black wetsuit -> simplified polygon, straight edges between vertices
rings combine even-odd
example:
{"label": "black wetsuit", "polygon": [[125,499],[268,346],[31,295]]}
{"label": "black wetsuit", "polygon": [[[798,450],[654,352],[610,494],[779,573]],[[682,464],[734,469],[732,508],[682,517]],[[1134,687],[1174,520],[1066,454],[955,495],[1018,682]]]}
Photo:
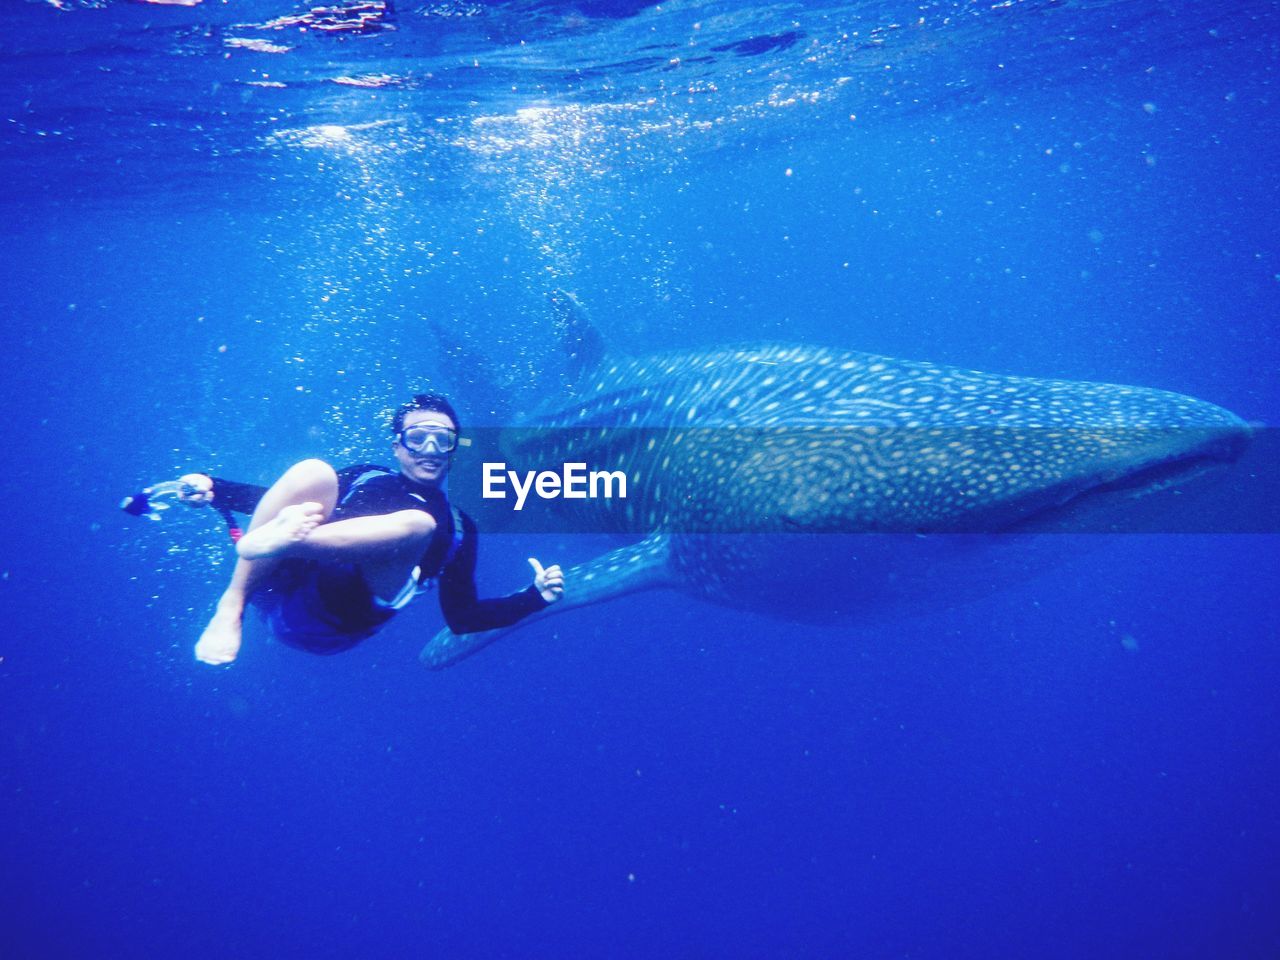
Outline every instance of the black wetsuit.
{"label": "black wetsuit", "polygon": [[[415,509],[428,513],[435,519],[436,528],[419,562],[416,583],[405,585],[410,598],[413,586],[423,590],[436,580],[444,620],[453,632],[463,634],[508,626],[548,605],[534,585],[507,597],[479,600],[475,583],[478,533],[473,520],[451,506],[442,490],[415,485],[402,474],[377,465],[359,464],[338,471],[338,501],[329,521]],[[284,558],[250,600],[263,611],[276,635],[284,642],[317,653],[338,653],[369,637],[394,616],[396,610],[380,603],[367,585],[357,563],[335,560]],[[213,478],[214,505],[250,515],[266,491],[266,487]],[[461,520],[461,535],[455,528],[455,516]]]}

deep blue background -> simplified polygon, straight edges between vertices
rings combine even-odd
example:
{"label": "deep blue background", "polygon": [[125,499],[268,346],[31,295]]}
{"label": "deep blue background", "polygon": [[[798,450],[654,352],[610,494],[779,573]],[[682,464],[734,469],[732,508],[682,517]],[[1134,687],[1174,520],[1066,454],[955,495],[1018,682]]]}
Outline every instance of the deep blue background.
{"label": "deep blue background", "polygon": [[[192,145],[194,161],[177,163],[160,108],[98,61],[163,69],[170,46],[205,10],[23,6],[21,38],[104,32],[62,63],[67,85],[8,94],[0,307],[5,352],[0,687],[0,956],[210,956],[1271,957],[1280,953],[1277,537],[1081,537],[1077,558],[1036,579],[1014,567],[992,597],[950,610],[921,597],[918,617],[812,630],[651,593],[540,625],[443,674],[424,674],[414,658],[440,619],[428,602],[351,654],[312,659],[251,633],[239,661],[223,671],[196,665],[190,651],[230,565],[212,517],[136,522],[114,509],[121,494],[188,468],[265,482],[298,457],[383,458],[382,411],[426,382],[449,389],[469,423],[498,423],[556,382],[559,356],[541,296],[554,283],[575,289],[615,348],[637,353],[748,339],[804,340],[1005,372],[1139,383],[1191,393],[1273,425],[1280,416],[1280,256],[1274,5],[1256,4],[1218,21],[1162,4],[1026,4],[964,27],[889,30],[884,47],[834,63],[831,23],[909,23],[916,7],[848,6],[801,28],[822,41],[817,66],[801,66],[808,41],[705,72],[719,91],[679,94],[670,70],[617,71],[618,99],[656,97],[641,111],[592,110],[580,77],[526,103],[496,68],[445,110],[425,89],[361,91],[351,123],[396,119],[326,147],[270,136],[333,119],[341,105],[285,89],[282,108],[235,94],[249,113]],[[485,538],[481,586],[503,592],[525,581],[525,558],[585,560],[599,544],[512,534]],[[622,26],[684,48],[693,19],[734,38],[762,32],[742,5],[681,4]],[[567,41],[517,51],[547,61],[631,38],[591,33],[563,13]],[[118,104],[116,118],[76,119],[77,97]],[[359,73],[362,37],[339,49],[346,74]],[[45,61],[23,52],[5,70],[36,77]],[[483,371],[458,362],[456,347],[486,359]],[[260,69],[238,51],[223,71]],[[769,105],[810,86],[822,97]],[[75,142],[50,154],[52,129]]]}

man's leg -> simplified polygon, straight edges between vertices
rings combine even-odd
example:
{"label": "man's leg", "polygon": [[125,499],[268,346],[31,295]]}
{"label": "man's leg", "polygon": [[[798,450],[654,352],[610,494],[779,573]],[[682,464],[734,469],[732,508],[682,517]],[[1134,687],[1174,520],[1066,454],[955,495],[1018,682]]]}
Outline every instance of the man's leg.
{"label": "man's leg", "polygon": [[257,564],[281,555],[343,560],[358,563],[367,585],[378,596],[389,601],[401,590],[435,530],[435,519],[424,511],[413,509],[346,519],[319,525],[316,503],[306,503],[284,507],[275,518],[243,537],[238,546],[240,556]]}
{"label": "man's leg", "polygon": [[[257,506],[244,539],[252,537],[255,531],[275,522],[282,512],[316,518],[312,524],[322,522],[332,511],[337,501],[338,483],[336,473],[326,462],[312,459],[294,465],[272,485]],[[246,557],[242,555],[237,561],[229,584],[222,596],[214,614],[195,647],[196,659],[212,664],[229,664],[237,656],[241,643],[243,613],[248,598],[277,564],[277,555]]]}

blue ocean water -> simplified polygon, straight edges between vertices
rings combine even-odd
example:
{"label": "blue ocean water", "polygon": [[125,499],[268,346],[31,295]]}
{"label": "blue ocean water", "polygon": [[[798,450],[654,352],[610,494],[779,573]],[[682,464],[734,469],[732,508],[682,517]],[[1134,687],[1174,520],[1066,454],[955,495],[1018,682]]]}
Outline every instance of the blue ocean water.
{"label": "blue ocean water", "polygon": [[[390,2],[11,0],[0,11],[0,315],[5,342],[0,683],[0,957],[1273,957],[1280,953],[1277,536],[1099,536],[1047,574],[1011,567],[988,597],[957,607],[921,599],[917,615],[814,628],[699,604],[671,593],[646,593],[536,625],[447,672],[425,673],[415,655],[441,621],[428,601],[349,654],[312,658],[251,634],[232,668],[197,665],[190,650],[230,568],[230,552],[211,517],[182,515],[149,525],[115,509],[124,493],[193,468],[265,484],[297,458],[385,459],[385,412],[423,384],[448,391],[468,424],[500,425],[558,386],[563,360],[543,298],[554,286],[574,290],[613,347],[633,354],[758,339],[810,342],[1009,373],[1147,384],[1203,397],[1263,424],[1280,419],[1278,5],[1155,2],[751,3]],[[526,556],[578,562],[597,547],[569,537],[521,535],[517,525],[483,543],[481,589],[498,594],[527,582]]]}

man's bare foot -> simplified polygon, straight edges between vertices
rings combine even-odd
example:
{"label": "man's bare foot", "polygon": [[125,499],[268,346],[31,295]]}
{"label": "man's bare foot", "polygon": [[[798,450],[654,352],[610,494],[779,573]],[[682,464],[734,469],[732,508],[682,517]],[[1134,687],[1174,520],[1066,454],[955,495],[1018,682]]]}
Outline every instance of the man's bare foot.
{"label": "man's bare foot", "polygon": [[198,660],[207,664],[220,665],[231,663],[236,657],[240,649],[242,636],[242,617],[233,614],[218,612],[210,621],[195,646],[195,655]]}
{"label": "man's bare foot", "polygon": [[324,518],[322,505],[315,501],[285,506],[273,519],[248,532],[238,542],[236,548],[240,557],[247,560],[255,560],[278,555],[294,544],[305,540]]}

